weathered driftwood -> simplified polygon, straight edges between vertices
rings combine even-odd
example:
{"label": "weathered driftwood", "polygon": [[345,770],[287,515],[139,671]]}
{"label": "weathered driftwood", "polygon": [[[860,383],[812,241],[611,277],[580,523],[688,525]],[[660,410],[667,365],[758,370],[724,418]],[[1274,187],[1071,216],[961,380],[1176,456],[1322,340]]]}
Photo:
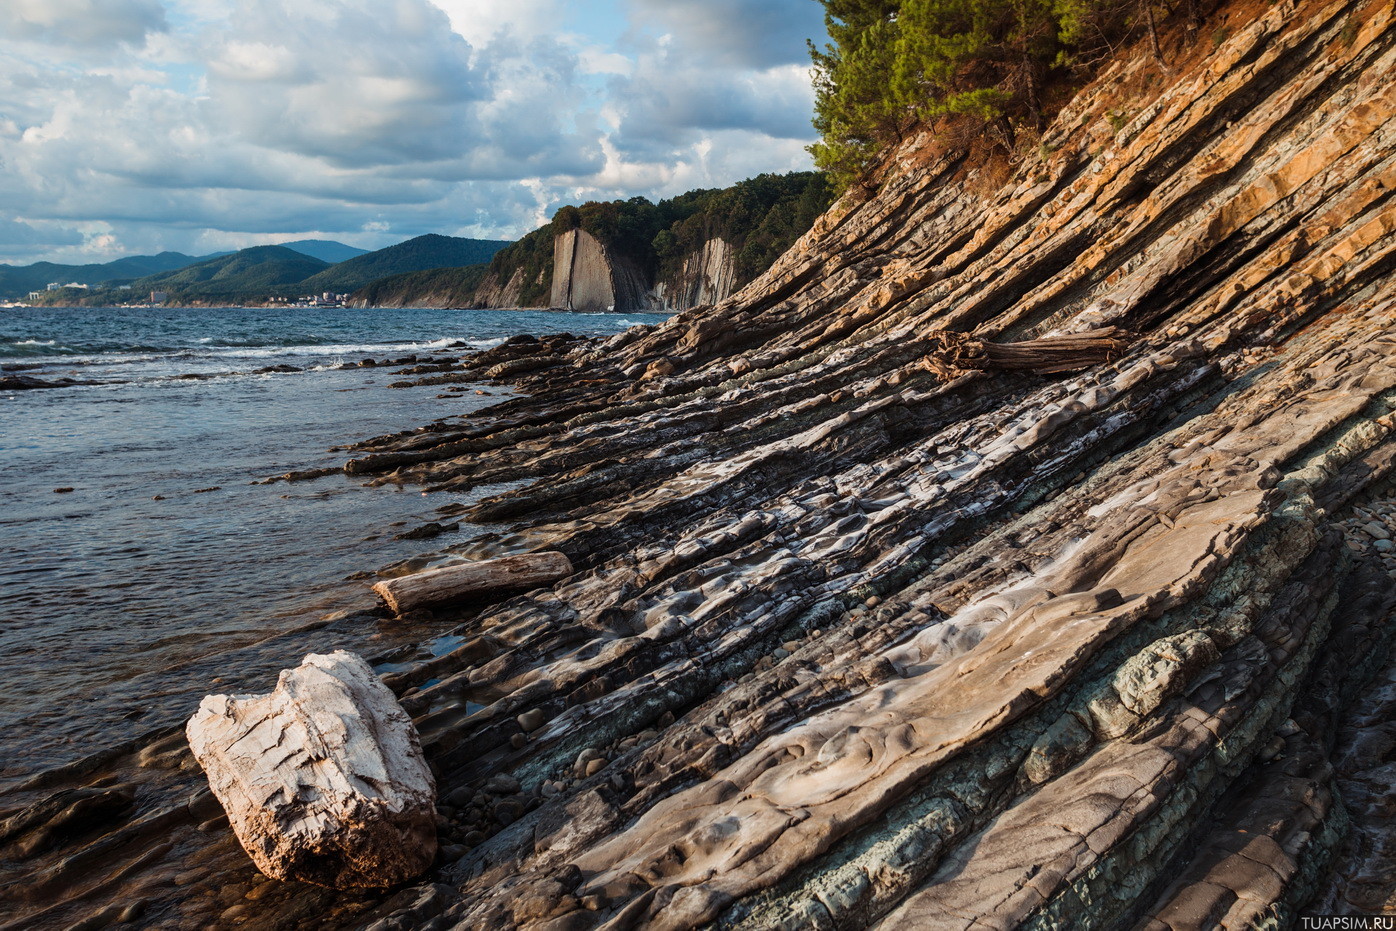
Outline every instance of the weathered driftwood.
{"label": "weathered driftwood", "polygon": [[454,565],[380,582],[372,587],[396,614],[401,615],[413,610],[469,600],[492,594],[521,591],[552,583],[571,574],[574,569],[565,555],[559,552],[543,552],[503,557]]}
{"label": "weathered driftwood", "polygon": [[342,650],[328,655],[310,654],[298,668],[283,671],[272,694],[245,696],[210,695],[186,725],[189,742],[240,843],[263,873],[275,879],[302,881],[335,888],[388,887],[418,875],[430,865],[436,852],[434,779],[425,762],[413,722],[362,658]]}
{"label": "weathered driftwood", "polygon": [[1121,357],[1129,345],[1126,330],[1112,326],[1069,335],[1009,343],[996,343],[974,339],[966,334],[944,330],[935,332],[928,337],[929,351],[923,362],[924,367],[943,381],[949,381],[971,371],[1009,370],[1048,374],[1074,371]]}

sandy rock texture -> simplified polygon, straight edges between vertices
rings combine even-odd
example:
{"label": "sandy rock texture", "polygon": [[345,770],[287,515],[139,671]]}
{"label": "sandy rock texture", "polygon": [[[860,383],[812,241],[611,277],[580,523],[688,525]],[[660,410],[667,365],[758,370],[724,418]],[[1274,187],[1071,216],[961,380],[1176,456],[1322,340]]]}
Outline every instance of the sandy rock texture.
{"label": "sandy rock texture", "polygon": [[189,743],[242,846],[266,876],[340,888],[392,886],[421,874],[436,855],[435,784],[423,758],[415,728],[392,694],[359,656],[341,651],[327,655],[310,654],[298,668],[283,671],[272,694],[253,696],[208,695],[186,727]]}

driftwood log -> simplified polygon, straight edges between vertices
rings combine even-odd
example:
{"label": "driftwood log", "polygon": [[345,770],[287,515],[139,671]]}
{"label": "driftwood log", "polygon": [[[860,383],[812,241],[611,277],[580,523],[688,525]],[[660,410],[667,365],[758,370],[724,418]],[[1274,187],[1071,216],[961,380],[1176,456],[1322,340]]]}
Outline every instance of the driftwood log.
{"label": "driftwood log", "polygon": [[1121,328],[1112,326],[1078,333],[1018,342],[998,343],[979,340],[962,333],[942,330],[928,336],[929,351],[923,362],[924,367],[943,381],[948,381],[972,371],[1025,371],[1047,374],[1075,371],[1120,358],[1129,346],[1128,333]]}
{"label": "driftwood log", "polygon": [[413,610],[477,599],[487,595],[522,591],[554,582],[571,574],[574,569],[565,555],[559,552],[543,552],[503,557],[443,567],[377,583],[372,588],[396,614],[401,615]]}

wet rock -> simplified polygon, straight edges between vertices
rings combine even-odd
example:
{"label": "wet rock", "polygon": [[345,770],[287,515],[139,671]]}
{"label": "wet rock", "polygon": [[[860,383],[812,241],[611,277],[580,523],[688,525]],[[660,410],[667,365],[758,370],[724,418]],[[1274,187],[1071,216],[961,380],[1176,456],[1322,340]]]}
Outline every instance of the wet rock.
{"label": "wet rock", "polygon": [[484,790],[493,795],[505,795],[518,793],[521,787],[518,780],[508,774],[498,774],[488,779],[484,786]]}
{"label": "wet rock", "polygon": [[393,539],[402,540],[415,540],[432,539],[444,533],[459,532],[459,523],[452,523],[430,522],[428,523],[396,535]]}
{"label": "wet rock", "polygon": [[255,697],[208,696],[188,724],[189,741],[245,850],[267,876],[340,888],[392,886],[427,869],[435,853],[434,780],[427,768],[412,723],[363,660],[344,652],[307,656],[302,666],[283,672],[273,693]]}
{"label": "wet rock", "polygon": [[517,716],[517,722],[524,731],[529,732],[536,730],[544,724],[546,720],[545,712],[541,709],[532,709]]}
{"label": "wet rock", "polygon": [[31,376],[17,375],[0,375],[0,391],[7,390],[29,390],[62,388],[90,384],[94,383],[65,377],[46,380]]}

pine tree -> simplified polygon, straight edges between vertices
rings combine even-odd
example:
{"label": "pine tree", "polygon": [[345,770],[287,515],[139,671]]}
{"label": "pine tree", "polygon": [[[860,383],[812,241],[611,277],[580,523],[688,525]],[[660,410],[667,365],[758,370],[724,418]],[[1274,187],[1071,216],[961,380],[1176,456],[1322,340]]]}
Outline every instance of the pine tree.
{"label": "pine tree", "polygon": [[829,171],[840,190],[859,178],[866,167],[887,144],[898,142],[911,123],[911,116],[891,91],[890,79],[895,65],[900,0],[820,0],[826,9],[825,22],[831,42],[822,49],[810,42],[816,98],[814,124],[822,139],[810,148],[818,166]]}

